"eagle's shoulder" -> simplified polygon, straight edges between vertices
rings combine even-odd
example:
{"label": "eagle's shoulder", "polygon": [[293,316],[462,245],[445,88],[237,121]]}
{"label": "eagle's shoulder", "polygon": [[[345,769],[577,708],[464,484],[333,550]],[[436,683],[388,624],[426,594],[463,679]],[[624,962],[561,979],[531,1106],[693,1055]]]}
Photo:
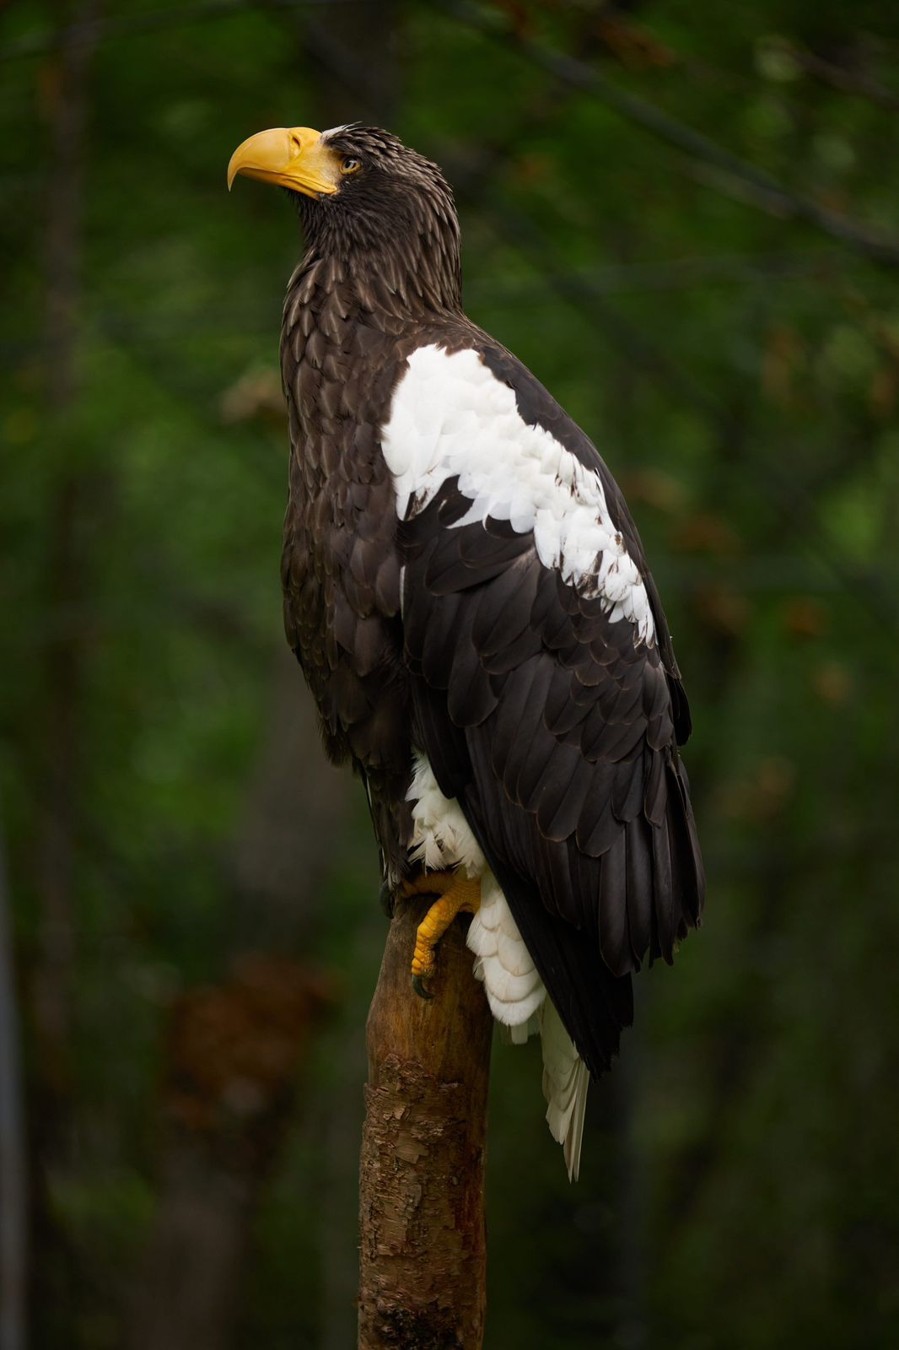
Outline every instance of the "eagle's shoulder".
{"label": "eagle's shoulder", "polygon": [[464,520],[508,521],[516,532],[534,531],[539,557],[584,593],[611,597],[610,613],[632,619],[638,639],[656,647],[669,682],[677,743],[687,740],[692,725],[666,618],[638,530],[612,472],[590,438],[527,367],[496,340],[464,318],[438,329],[424,330],[400,370],[382,432],[382,449],[394,480],[400,520],[419,514],[447,479],[455,479],[460,495],[472,501]]}

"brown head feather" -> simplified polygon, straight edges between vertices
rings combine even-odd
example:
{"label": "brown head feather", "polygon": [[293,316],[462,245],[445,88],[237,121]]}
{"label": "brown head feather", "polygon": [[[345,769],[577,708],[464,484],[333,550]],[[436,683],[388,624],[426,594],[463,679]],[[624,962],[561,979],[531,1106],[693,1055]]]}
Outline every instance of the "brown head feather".
{"label": "brown head feather", "polygon": [[340,155],[359,161],[360,169],[342,180],[339,192],[320,199],[294,192],[310,254],[334,258],[359,277],[380,279],[386,297],[400,298],[404,309],[458,312],[461,308],[460,232],[452,191],[438,166],[382,129],[352,124],[323,134],[323,141]]}

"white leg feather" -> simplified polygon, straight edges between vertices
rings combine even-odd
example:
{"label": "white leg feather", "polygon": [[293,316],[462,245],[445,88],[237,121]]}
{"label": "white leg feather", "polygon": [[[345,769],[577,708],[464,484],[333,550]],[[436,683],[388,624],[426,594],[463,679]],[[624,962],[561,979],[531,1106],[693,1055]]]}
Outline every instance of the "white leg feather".
{"label": "white leg feather", "polygon": [[431,870],[458,867],[468,875],[481,877],[481,904],[470,925],[466,942],[475,956],[474,973],[483,983],[491,1011],[514,1043],[521,1044],[539,1029],[543,1050],[543,1091],[548,1104],[546,1118],[553,1137],[561,1143],[570,1180],[578,1176],[589,1075],[551,1002],[496,879],[491,872],[457,802],[442,794],[426,757],[416,751],[408,797],[412,807],[413,827],[409,856]]}
{"label": "white leg feather", "polygon": [[481,877],[481,905],[469,928],[467,944],[476,956],[475,974],[484,984],[491,1010],[497,1021],[513,1029],[513,1040],[527,1040],[526,1026],[545,1000],[545,988],[515,923],[505,897],[491,872],[485,870]]}

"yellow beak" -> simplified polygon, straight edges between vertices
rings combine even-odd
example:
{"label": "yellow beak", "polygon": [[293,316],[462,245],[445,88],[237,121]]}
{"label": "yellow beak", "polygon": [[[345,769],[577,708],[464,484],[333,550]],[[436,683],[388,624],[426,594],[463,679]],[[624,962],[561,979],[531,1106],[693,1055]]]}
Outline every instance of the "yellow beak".
{"label": "yellow beak", "polygon": [[248,138],[235,151],[228,164],[227,181],[229,191],[236,176],[240,174],[298,191],[312,197],[331,195],[339,190],[339,157],[324,144],[320,133],[310,127],[268,129]]}

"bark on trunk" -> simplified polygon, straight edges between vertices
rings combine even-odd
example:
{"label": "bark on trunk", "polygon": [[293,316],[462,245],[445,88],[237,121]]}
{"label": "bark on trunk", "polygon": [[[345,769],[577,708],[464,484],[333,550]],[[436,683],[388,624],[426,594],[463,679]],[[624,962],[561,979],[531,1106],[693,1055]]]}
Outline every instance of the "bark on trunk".
{"label": "bark on trunk", "polygon": [[485,1311],[486,1241],[484,1210],[485,1131],[492,1020],[483,990],[472,974],[472,955],[465,946],[465,920],[457,920],[441,942],[431,1002],[417,997],[411,989],[410,966],[416,928],[427,908],[427,901],[401,904],[392,922],[368,1022],[369,1078],[360,1167],[361,1270],[359,1308],[359,1350],[447,1350],[450,1346],[474,1350],[482,1344]]}

